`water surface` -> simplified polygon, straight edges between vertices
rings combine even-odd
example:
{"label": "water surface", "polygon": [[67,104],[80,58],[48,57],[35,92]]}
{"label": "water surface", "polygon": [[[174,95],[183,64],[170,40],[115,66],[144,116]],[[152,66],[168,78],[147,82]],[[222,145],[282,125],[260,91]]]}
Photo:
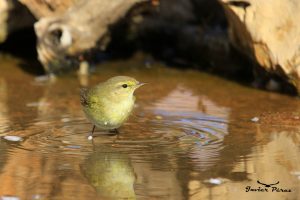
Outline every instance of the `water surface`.
{"label": "water surface", "polygon": [[[10,197],[21,199],[174,199],[299,199],[300,165],[299,147],[300,135],[300,103],[298,98],[258,90],[208,74],[192,70],[180,70],[164,66],[159,63],[145,64],[143,59],[109,62],[99,65],[96,72],[88,77],[79,77],[75,74],[66,76],[50,81],[21,70],[22,61],[2,55],[0,61],[1,72],[0,77],[0,164],[0,196],[4,199]],[[127,123],[120,128],[120,134],[115,136],[108,135],[105,131],[97,130],[93,141],[89,141],[86,137],[92,126],[85,118],[80,106],[79,95],[79,87],[90,86],[116,75],[127,75],[149,84],[136,91],[137,100],[134,112]],[[272,187],[266,187],[256,181],[267,184],[279,182],[274,188],[291,190],[291,192],[272,192]],[[246,192],[246,187],[255,189],[262,188],[264,192]],[[4,136],[16,136],[17,141],[8,141]],[[257,116],[257,123],[250,120]]]}

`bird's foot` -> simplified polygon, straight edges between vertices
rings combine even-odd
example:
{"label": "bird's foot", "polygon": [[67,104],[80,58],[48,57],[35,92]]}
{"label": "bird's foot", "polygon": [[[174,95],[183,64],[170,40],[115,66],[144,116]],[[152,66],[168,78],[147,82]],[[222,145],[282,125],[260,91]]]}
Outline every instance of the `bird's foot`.
{"label": "bird's foot", "polygon": [[93,125],[92,131],[89,133],[87,138],[89,139],[87,140],[92,140],[93,138],[93,134],[95,129],[95,125]]}

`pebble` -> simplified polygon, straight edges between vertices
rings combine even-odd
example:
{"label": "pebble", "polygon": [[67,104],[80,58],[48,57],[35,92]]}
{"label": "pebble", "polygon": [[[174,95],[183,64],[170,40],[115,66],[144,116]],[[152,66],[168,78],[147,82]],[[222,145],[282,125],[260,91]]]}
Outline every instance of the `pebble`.
{"label": "pebble", "polygon": [[20,198],[19,197],[11,196],[2,196],[1,195],[0,200],[20,200]]}
{"label": "pebble", "polygon": [[88,135],[88,140],[92,140],[93,138],[94,137],[90,135],[89,137]]}
{"label": "pebble", "polygon": [[3,137],[5,140],[16,142],[24,140],[20,137],[18,136],[11,136],[8,135]]}
{"label": "pebble", "polygon": [[258,117],[254,117],[250,120],[253,122],[258,122],[259,120],[259,118]]}
{"label": "pebble", "polygon": [[222,180],[215,178],[210,178],[210,179],[205,182],[207,182],[212,184],[219,185],[222,183]]}

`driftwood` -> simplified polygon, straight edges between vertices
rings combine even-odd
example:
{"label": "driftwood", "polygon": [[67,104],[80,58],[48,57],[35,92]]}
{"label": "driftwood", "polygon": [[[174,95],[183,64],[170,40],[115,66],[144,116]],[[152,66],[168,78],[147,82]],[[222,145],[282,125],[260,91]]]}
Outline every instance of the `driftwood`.
{"label": "driftwood", "polygon": [[[44,66],[47,72],[56,73],[72,67],[77,67],[79,63],[85,63],[86,56],[90,56],[92,52],[98,54],[105,50],[109,43],[109,53],[114,54],[119,51],[128,55],[137,47],[143,50],[150,51],[155,57],[178,64],[191,65],[202,65],[208,67],[211,65],[218,66],[218,62],[224,63],[224,59],[229,61],[228,56],[229,48],[226,33],[224,26],[225,18],[221,7],[216,0],[140,0],[117,0],[113,1],[105,0],[68,0],[64,1],[60,0],[49,0],[45,1],[35,0],[20,0],[20,2],[28,8],[32,14],[38,21],[35,25],[35,29],[38,40],[38,49],[39,59]],[[16,15],[7,15],[13,19]]]}
{"label": "driftwood", "polygon": [[299,25],[300,15],[299,11],[300,7],[300,2],[296,0],[267,0],[263,1],[257,0],[244,0],[240,1],[224,0],[220,0],[226,12],[229,24],[229,36],[232,44],[238,49],[270,73],[280,77],[296,87],[299,93],[300,89],[300,50],[299,46],[300,42],[300,27]]}
{"label": "driftwood", "polygon": [[[144,48],[162,59],[181,64],[188,65],[202,65],[208,67],[212,65],[217,66],[218,62],[222,63],[223,71],[230,71],[226,69],[224,70],[223,63],[231,60],[228,55],[229,47],[226,32],[223,26],[225,19],[222,8],[216,1],[196,0],[163,0],[159,1],[127,0],[118,0],[114,1],[104,0],[99,1],[95,0],[89,0],[78,2],[61,15],[41,18],[36,24],[35,28],[38,39],[38,52],[40,60],[48,72],[55,73],[78,65],[78,61],[85,59],[84,56],[95,50],[99,52],[104,51],[108,44],[115,47],[123,47],[123,52],[127,52],[136,44],[140,45],[139,48]],[[119,38],[131,38],[135,43],[128,46]],[[119,31],[115,27],[124,27],[125,23],[126,28]]]}
{"label": "driftwood", "polygon": [[100,48],[104,49],[109,41],[109,28],[123,18],[132,7],[138,3],[144,2],[140,0],[113,0],[115,1],[107,0],[83,0],[78,2],[67,10],[64,14],[58,16],[54,16],[42,18],[35,24],[35,29],[38,39],[38,51],[39,59],[45,67],[48,72],[55,72],[63,68],[66,69],[75,65],[67,57],[75,56],[94,48]]}
{"label": "driftwood", "polygon": [[28,7],[28,8],[34,16],[38,19],[42,18],[43,17],[48,17],[52,16],[59,15],[63,14],[67,9],[75,4],[78,0],[43,0],[45,1],[37,0],[19,0],[21,3]]}
{"label": "driftwood", "polygon": [[24,28],[32,26],[35,20],[31,13],[30,13],[26,7],[21,4],[16,0],[6,1],[8,0],[0,0],[0,43],[4,42],[10,33],[21,29]]}

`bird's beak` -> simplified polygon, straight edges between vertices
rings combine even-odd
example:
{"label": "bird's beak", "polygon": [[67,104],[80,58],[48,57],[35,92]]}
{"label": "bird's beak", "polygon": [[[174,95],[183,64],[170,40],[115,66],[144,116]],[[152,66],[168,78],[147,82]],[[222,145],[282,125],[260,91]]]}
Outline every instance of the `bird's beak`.
{"label": "bird's beak", "polygon": [[138,88],[148,83],[138,83],[136,86],[136,88]]}

